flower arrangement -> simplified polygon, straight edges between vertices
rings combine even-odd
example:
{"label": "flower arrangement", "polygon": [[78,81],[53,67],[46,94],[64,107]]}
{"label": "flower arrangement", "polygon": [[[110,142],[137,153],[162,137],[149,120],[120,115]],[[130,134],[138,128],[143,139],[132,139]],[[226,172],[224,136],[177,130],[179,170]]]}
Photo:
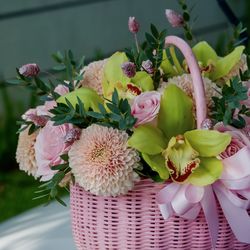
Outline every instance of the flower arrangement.
{"label": "flower arrangement", "polygon": [[[247,212],[250,202],[250,168],[248,164],[250,157],[250,134],[249,75],[244,46],[237,46],[227,55],[223,57],[218,56],[213,48],[205,41],[195,43],[192,49],[180,38],[166,35],[166,30],[159,31],[152,23],[150,32],[145,35],[146,41],[139,44],[137,37],[140,27],[135,17],[130,17],[128,22],[129,30],[135,38],[135,47],[124,52],[117,52],[107,59],[91,63],[83,68],[83,60],[76,61],[71,51],[62,54],[58,52],[54,57],[59,64],[56,68],[66,72],[65,81],[55,80],[45,80],[39,76],[40,70],[37,64],[26,64],[16,71],[18,83],[36,87],[43,100],[43,104],[28,110],[22,117],[16,157],[21,169],[44,182],[40,187],[38,198],[56,199],[63,204],[65,203],[58,197],[58,189],[75,182],[86,190],[96,195],[107,196],[125,195],[141,178],[150,178],[157,182],[166,183],[166,187],[157,194],[156,198],[165,219],[175,214],[188,219],[196,218],[200,210],[204,210],[213,242],[215,244],[218,225],[216,203],[217,198],[235,235],[240,241],[249,243],[250,218]],[[166,10],[166,15],[172,27],[183,27],[187,42],[193,42],[193,35],[189,23],[189,13],[183,3],[183,16],[171,10]],[[177,46],[186,58],[181,58],[177,56],[173,45]]]}

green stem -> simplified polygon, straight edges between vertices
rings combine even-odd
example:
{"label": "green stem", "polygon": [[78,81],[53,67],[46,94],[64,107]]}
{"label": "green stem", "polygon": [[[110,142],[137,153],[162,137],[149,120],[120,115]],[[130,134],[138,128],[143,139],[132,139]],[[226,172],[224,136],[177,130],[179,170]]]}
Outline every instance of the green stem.
{"label": "green stem", "polygon": [[172,46],[171,45],[169,49],[170,53],[170,54],[173,60],[173,62],[176,68],[178,73],[181,74],[183,73],[183,70],[180,64],[175,52],[175,48]]}

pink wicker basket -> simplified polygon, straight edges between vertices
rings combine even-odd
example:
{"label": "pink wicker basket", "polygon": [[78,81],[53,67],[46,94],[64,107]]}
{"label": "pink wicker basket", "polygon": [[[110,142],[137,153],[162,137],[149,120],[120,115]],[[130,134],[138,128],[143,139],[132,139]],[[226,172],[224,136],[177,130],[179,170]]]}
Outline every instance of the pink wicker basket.
{"label": "pink wicker basket", "polygon": [[[86,191],[77,185],[71,186],[70,199],[73,235],[78,250],[100,250],[104,249],[113,250],[148,250],[155,249],[159,250],[174,249],[179,249],[188,250],[192,249],[207,250],[212,249],[208,228],[204,214],[202,211],[195,221],[190,221],[177,216],[165,221],[160,213],[158,206],[155,201],[156,194],[166,185],[155,183],[148,179],[144,179],[135,185],[135,188],[126,195],[114,198],[110,197],[102,197],[96,196]],[[250,250],[250,245],[241,243],[236,240],[221,210],[219,210],[219,234],[216,249],[241,250],[241,249]]]}
{"label": "pink wicker basket", "polygon": [[[104,197],[96,196],[84,190],[77,185],[71,185],[70,198],[73,234],[77,248],[80,250],[102,250],[106,249],[113,250],[148,250],[156,249],[158,250],[175,249],[192,250],[190,249],[207,250],[212,249],[211,240],[207,223],[203,212],[201,211],[198,217],[192,221],[184,219],[173,215],[169,220],[164,220],[156,203],[156,195],[166,184],[155,183],[148,179],[145,179],[135,184],[135,188],[126,195],[118,197]],[[188,64],[194,85],[194,93],[196,105],[197,125],[199,129],[206,116],[206,103],[203,82],[197,62],[191,50],[182,39],[172,36],[166,37],[166,44],[172,44],[178,47],[184,55]],[[216,249],[226,249],[233,250],[250,249],[250,245],[238,242],[235,237],[219,205],[218,204],[219,218],[219,225],[218,238],[216,244]]]}

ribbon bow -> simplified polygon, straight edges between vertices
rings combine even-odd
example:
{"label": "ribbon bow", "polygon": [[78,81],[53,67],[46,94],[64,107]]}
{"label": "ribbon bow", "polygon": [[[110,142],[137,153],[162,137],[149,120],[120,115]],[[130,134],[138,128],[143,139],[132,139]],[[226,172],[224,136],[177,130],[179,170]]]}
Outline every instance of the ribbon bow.
{"label": "ribbon bow", "polygon": [[164,188],[157,194],[156,199],[163,217],[165,219],[167,219],[174,215],[176,215],[189,220],[195,220],[202,209],[208,224],[212,245],[215,248],[217,240],[219,228],[218,210],[215,197],[217,197],[224,215],[228,222],[234,234],[238,241],[246,243],[250,243],[250,217],[247,211],[250,207],[250,147],[244,147],[234,155],[223,160],[224,170],[220,180],[209,186],[201,187],[195,186],[188,184],[167,183],[166,187]]}

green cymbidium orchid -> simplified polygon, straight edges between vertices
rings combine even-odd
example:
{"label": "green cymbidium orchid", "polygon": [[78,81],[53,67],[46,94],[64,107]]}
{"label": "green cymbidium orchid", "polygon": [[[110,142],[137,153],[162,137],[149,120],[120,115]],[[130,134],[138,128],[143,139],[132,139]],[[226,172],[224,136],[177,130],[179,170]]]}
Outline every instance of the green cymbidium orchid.
{"label": "green cymbidium orchid", "polygon": [[134,132],[128,141],[128,145],[136,149],[141,153],[143,158],[152,169],[158,173],[160,177],[164,180],[168,179],[169,175],[173,181],[184,183],[188,182],[200,186],[209,185],[218,179],[222,170],[222,165],[221,161],[217,159],[218,155],[225,150],[231,139],[229,134],[211,130],[202,130],[194,129],[194,119],[192,111],[192,101],[181,89],[174,85],[169,85],[165,90],[162,96],[160,110],[158,116],[158,128],[148,124],[142,125],[134,129]]}
{"label": "green cymbidium orchid", "polygon": [[192,130],[187,132],[183,135],[179,135],[170,139],[168,146],[164,153],[166,161],[166,166],[169,171],[171,177],[173,181],[183,183],[187,182],[194,185],[203,186],[211,184],[219,178],[223,169],[222,162],[216,158],[218,155],[224,151],[231,140],[230,135],[225,133],[221,133],[217,131],[201,130]]}
{"label": "green cymbidium orchid", "polygon": [[78,98],[83,102],[84,106],[84,107],[87,111],[90,107],[93,111],[99,111],[98,103],[102,104],[103,103],[103,99],[98,95],[96,91],[90,88],[84,87],[82,87],[71,92],[58,98],[57,101],[58,103],[62,103],[66,104],[66,98],[75,108],[75,106],[78,102],[77,98]]}
{"label": "green cymbidium orchid", "polygon": [[236,47],[233,51],[224,57],[219,57],[214,50],[207,42],[203,41],[197,44],[192,48],[195,55],[198,61],[201,65],[200,66],[202,71],[204,75],[213,81],[216,81],[226,76],[234,67],[240,60],[243,52],[245,48],[244,46],[240,46]]}
{"label": "green cymbidium orchid", "polygon": [[127,85],[131,84],[137,87],[139,91],[149,91],[154,89],[153,81],[150,75],[144,71],[140,71],[136,72],[136,75],[132,78],[127,77],[123,72],[121,68],[122,64],[129,61],[125,53],[121,52],[116,52],[108,59],[106,64],[105,64],[102,84],[104,96],[105,98],[109,99],[116,88],[120,97],[131,99],[131,95],[136,95],[131,88]]}

